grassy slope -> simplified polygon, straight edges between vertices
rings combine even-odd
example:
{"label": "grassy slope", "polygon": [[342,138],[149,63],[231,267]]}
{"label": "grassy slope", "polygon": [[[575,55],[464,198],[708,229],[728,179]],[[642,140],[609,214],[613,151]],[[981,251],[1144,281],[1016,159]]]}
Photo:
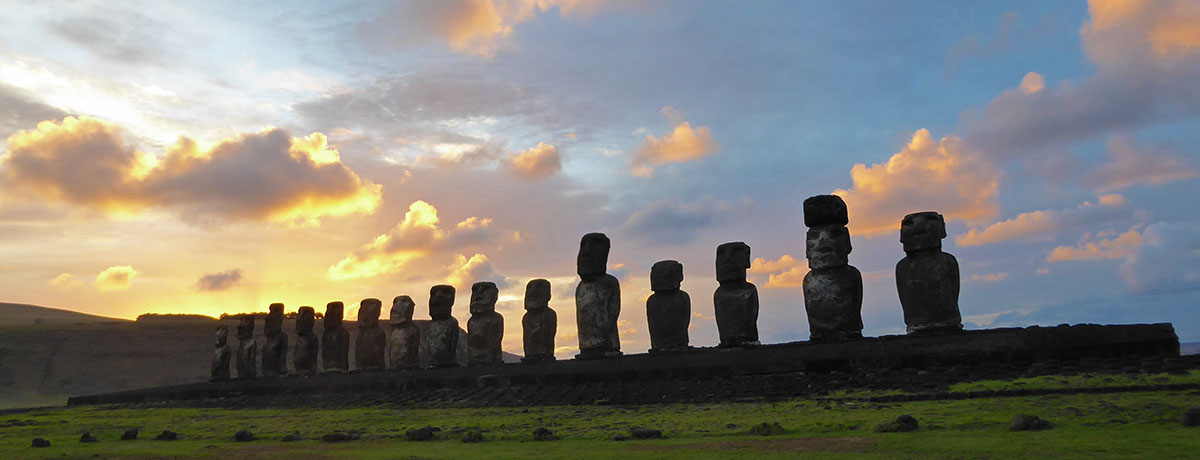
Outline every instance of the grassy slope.
{"label": "grassy slope", "polygon": [[110,322],[130,322],[124,319],[99,316],[62,309],[52,308],[33,305],[0,302],[0,325],[4,326],[27,325],[35,324],[37,320],[41,320],[40,324],[68,324]]}

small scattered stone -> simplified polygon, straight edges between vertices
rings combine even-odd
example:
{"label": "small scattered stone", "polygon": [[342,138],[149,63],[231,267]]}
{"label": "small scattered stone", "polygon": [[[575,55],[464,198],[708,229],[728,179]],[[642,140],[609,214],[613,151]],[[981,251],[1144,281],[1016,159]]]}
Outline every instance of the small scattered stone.
{"label": "small scattered stone", "polygon": [[130,429],[123,432],[120,439],[123,440],[137,440],[139,430],[135,428],[136,429]]}
{"label": "small scattered stone", "polygon": [[910,415],[905,414],[898,417],[896,420],[882,423],[878,425],[875,429],[876,432],[909,432],[918,430],[918,421]]}
{"label": "small scattered stone", "polygon": [[1182,424],[1185,426],[1200,426],[1200,406],[1191,406],[1182,413]]}
{"label": "small scattered stone", "polygon": [[623,434],[619,433],[615,434],[612,438],[613,441],[624,441],[629,439],[629,437]]}
{"label": "small scattered stone", "polygon": [[248,430],[244,429],[234,433],[233,440],[237,442],[245,442],[252,441],[255,439],[253,434]]}
{"label": "small scattered stone", "polygon": [[543,426],[536,428],[533,432],[533,439],[536,441],[546,441],[558,439],[551,430]]}
{"label": "small scattered stone", "polygon": [[434,439],[434,433],[441,430],[440,428],[427,426],[419,429],[411,429],[406,431],[406,439],[409,441],[426,441]]}
{"label": "small scattered stone", "polygon": [[658,439],[663,437],[661,430],[654,429],[638,428],[634,428],[630,430],[630,434],[633,439]]}
{"label": "small scattered stone", "polygon": [[725,426],[728,429],[733,429],[737,428],[738,425],[731,423],[730,423]]}
{"label": "small scattered stone", "polygon": [[42,438],[34,438],[32,441],[32,447],[41,448],[50,447],[51,445],[50,441]]}
{"label": "small scattered stone", "polygon": [[322,442],[344,442],[352,440],[351,434],[340,432],[335,432],[323,435],[321,439]]}
{"label": "small scattered stone", "polygon": [[84,432],[81,436],[79,442],[84,443],[89,443],[96,442],[99,440],[88,432]]}
{"label": "small scattered stone", "polygon": [[178,439],[178,435],[176,432],[165,430],[153,439],[155,440],[166,441],[173,441]]}
{"label": "small scattered stone", "polygon": [[294,433],[286,435],[282,438],[282,442],[292,442],[299,441],[303,439],[298,432],[294,432]]}
{"label": "small scattered stone", "polygon": [[462,440],[463,443],[474,443],[483,442],[484,440],[483,434],[477,430],[469,430],[464,433]]}
{"label": "small scattered stone", "polygon": [[785,429],[777,422],[771,423],[763,422],[750,428],[749,434],[755,435],[768,436],[781,434],[785,433]]}
{"label": "small scattered stone", "polygon": [[1041,419],[1035,415],[1027,415],[1022,414],[1014,416],[1011,422],[1010,429],[1012,431],[1023,431],[1042,430],[1050,428],[1050,423]]}

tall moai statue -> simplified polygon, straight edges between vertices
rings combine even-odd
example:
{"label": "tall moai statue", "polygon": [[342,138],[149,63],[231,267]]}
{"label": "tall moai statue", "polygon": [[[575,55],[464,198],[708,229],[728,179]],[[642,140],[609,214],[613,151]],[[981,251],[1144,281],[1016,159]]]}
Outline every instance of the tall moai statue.
{"label": "tall moai statue", "polygon": [[253,334],[254,332],[254,319],[253,315],[244,315],[239,318],[239,323],[237,327],[237,336],[239,340],[238,350],[236,358],[236,363],[238,378],[245,379],[257,377],[258,357],[258,346]]}
{"label": "tall moai statue", "polygon": [[262,369],[264,376],[287,375],[288,371],[287,362],[288,338],[282,329],[284,320],[284,303],[274,303],[269,306],[269,311],[264,323],[264,333],[266,337],[266,343],[263,348]]}
{"label": "tall moai statue", "polygon": [[691,312],[690,298],[686,291],[680,289],[683,278],[683,265],[673,260],[658,261],[652,266],[650,276],[651,289],[654,293],[646,300],[648,326],[651,342],[650,352],[685,350],[689,348],[688,328],[690,324]]}
{"label": "tall moai statue", "polygon": [[606,273],[607,263],[610,247],[610,240],[602,233],[588,233],[582,237],[577,260],[577,272],[581,279],[576,290],[576,315],[580,353],[577,358],[586,359],[621,356],[619,335],[617,324],[620,311],[620,285],[616,277]]}
{"label": "tall moai statue", "polygon": [[757,323],[759,308],[759,300],[756,286],[747,281],[746,271],[750,266],[750,248],[745,242],[730,242],[719,245],[716,252],[716,275],[719,285],[714,294],[714,311],[720,339],[719,347],[759,346]]}
{"label": "tall moai statue", "polygon": [[458,367],[457,347],[459,335],[459,323],[452,315],[452,309],[455,299],[455,287],[448,285],[437,285],[430,288],[429,311],[431,321],[422,342],[427,354],[431,359],[431,367]]}
{"label": "tall moai statue", "polygon": [[357,320],[358,332],[355,341],[355,353],[356,367],[361,370],[382,370],[385,363],[385,352],[387,344],[387,335],[379,324],[382,305],[380,299],[368,298],[361,301]]}
{"label": "tall moai statue", "polygon": [[549,281],[544,279],[534,279],[527,283],[524,302],[526,312],[522,319],[524,355],[521,362],[528,363],[554,361],[555,338],[557,326],[557,313],[549,307],[548,303],[551,298],[551,285]]}
{"label": "tall moai statue", "polygon": [[412,320],[415,307],[414,301],[408,296],[402,295],[394,298],[389,317],[389,322],[392,328],[387,342],[389,365],[390,369],[410,369],[419,367],[419,359],[420,335],[419,330]]}
{"label": "tall moai statue", "polygon": [[293,366],[298,374],[314,374],[318,372],[319,339],[313,330],[315,325],[315,309],[310,306],[301,306],[298,311],[295,327],[297,335],[297,341],[293,356]]}
{"label": "tall moai statue", "polygon": [[228,380],[230,377],[230,366],[231,350],[227,343],[228,335],[228,326],[220,326],[216,328],[214,339],[214,353],[211,365],[211,380],[215,381]]}
{"label": "tall moai statue", "polygon": [[861,272],[847,262],[852,248],[848,227],[848,214],[845,202],[837,195],[817,195],[804,200],[803,205],[805,226],[809,227],[806,237],[806,254],[810,270],[803,279],[803,288],[805,307],[810,328],[810,341],[836,341],[862,338],[862,317],[863,284]]}
{"label": "tall moai statue", "polygon": [[962,330],[961,316],[958,305],[960,286],[960,273],[956,258],[950,254],[943,252],[941,240],[946,237],[944,217],[936,212],[929,211],[910,214],[904,217],[901,224],[900,237],[906,256],[896,265],[896,282],[908,334],[953,332]]}
{"label": "tall moai statue", "polygon": [[349,333],[343,325],[344,311],[344,304],[339,301],[327,303],[326,311],[323,320],[324,328],[321,343],[321,357],[324,372],[346,372],[349,368],[349,352],[350,340]]}
{"label": "tall moai statue", "polygon": [[470,316],[467,327],[468,349],[468,364],[473,365],[503,364],[502,343],[504,328],[503,316],[495,310],[498,297],[498,288],[494,282],[477,282],[472,287],[472,293],[470,303]]}

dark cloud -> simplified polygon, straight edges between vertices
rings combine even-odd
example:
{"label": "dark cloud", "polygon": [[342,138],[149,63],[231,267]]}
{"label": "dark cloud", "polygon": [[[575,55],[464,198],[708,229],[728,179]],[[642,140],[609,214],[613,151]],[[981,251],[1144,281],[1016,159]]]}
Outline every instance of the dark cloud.
{"label": "dark cloud", "polygon": [[57,120],[65,117],[67,113],[55,107],[39,102],[31,95],[22,90],[0,83],[0,136],[6,136],[19,130],[31,128],[41,121],[50,120]]}
{"label": "dark cloud", "polygon": [[694,239],[701,230],[712,226],[735,222],[746,218],[753,213],[754,203],[747,198],[735,203],[724,201],[716,201],[708,196],[688,203],[665,199],[650,204],[644,208],[634,212],[619,227],[622,231],[648,242],[666,244],[684,244]]}
{"label": "dark cloud", "polygon": [[222,291],[227,290],[237,285],[242,279],[242,275],[241,270],[236,268],[224,272],[205,274],[198,281],[196,287],[198,291]]}

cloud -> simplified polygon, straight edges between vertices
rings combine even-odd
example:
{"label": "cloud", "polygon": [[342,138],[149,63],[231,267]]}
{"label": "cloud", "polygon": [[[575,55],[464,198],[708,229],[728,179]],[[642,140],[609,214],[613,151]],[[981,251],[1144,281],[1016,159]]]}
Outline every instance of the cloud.
{"label": "cloud", "polygon": [[1197,177],[1200,173],[1196,168],[1183,162],[1174,150],[1167,147],[1161,147],[1138,145],[1131,136],[1115,136],[1108,141],[1110,162],[1097,168],[1084,177],[1082,183],[1103,193],[1122,189],[1139,184],[1158,185]]}
{"label": "cloud", "polygon": [[651,177],[656,166],[671,163],[680,163],[696,160],[718,151],[719,147],[707,127],[692,128],[691,124],[683,120],[681,114],[672,107],[663,107],[662,114],[670,120],[674,128],[670,133],[660,138],[647,134],[644,143],[634,152],[633,169],[633,176],[647,178]]}
{"label": "cloud", "polygon": [[747,197],[737,202],[717,201],[710,197],[703,197],[693,201],[685,203],[665,198],[634,212],[620,225],[619,229],[646,241],[659,244],[682,244],[693,240],[701,230],[711,226],[742,221],[754,212],[754,203]]}
{"label": "cloud", "polygon": [[231,288],[238,284],[242,278],[241,270],[236,268],[224,272],[205,274],[197,281],[196,289],[200,291],[208,291],[212,292],[219,291],[223,291]]}
{"label": "cloud", "polygon": [[192,139],[181,138],[160,158],[134,149],[127,144],[122,128],[97,119],[66,117],[61,122],[43,121],[33,130],[22,131],[8,137],[6,152],[0,157],[6,186],[50,201],[99,210],[108,214],[131,214],[150,208],[167,208],[177,212],[186,219],[261,221],[316,225],[322,217],[373,212],[380,202],[381,187],[361,178],[340,161],[338,151],[327,148],[325,136],[317,132],[305,138],[293,138],[284,130],[273,128],[224,140],[209,149],[200,148]]}
{"label": "cloud", "polygon": [[55,107],[38,102],[32,95],[23,90],[0,83],[0,133],[11,133],[45,120],[60,119],[65,117],[67,113]]}
{"label": "cloud", "polygon": [[933,210],[942,213],[947,220],[959,219],[969,221],[987,218],[997,213],[998,180],[1002,173],[977,153],[966,148],[960,139],[950,135],[935,142],[928,130],[920,129],[914,133],[909,144],[884,163],[872,165],[855,164],[850,173],[853,185],[850,190],[839,189],[833,192],[847,202],[849,216],[849,227],[856,235],[875,236],[898,231],[902,217],[911,212]]}
{"label": "cloud", "polygon": [[83,283],[72,275],[68,273],[61,273],[50,282],[50,285],[62,290],[71,290],[82,286]]}
{"label": "cloud", "polygon": [[1026,94],[1033,94],[1042,90],[1045,85],[1044,77],[1036,72],[1028,72],[1022,80],[1019,89]]}
{"label": "cloud", "polygon": [[528,179],[541,179],[557,173],[562,169],[560,156],[554,146],[540,142],[536,146],[525,150],[514,156],[507,159],[507,163],[520,177]]}
{"label": "cloud", "polygon": [[1050,262],[1075,261],[1124,258],[1136,248],[1142,244],[1142,238],[1138,231],[1139,225],[1126,232],[1117,235],[1115,231],[1105,231],[1095,234],[1085,233],[1080,239],[1075,246],[1057,246],[1048,255],[1046,260]]}
{"label": "cloud", "polygon": [[477,253],[468,258],[460,254],[448,268],[452,271],[445,279],[446,283],[452,285],[469,296],[471,285],[477,282],[486,281],[494,282],[499,289],[506,289],[510,284],[505,276],[498,274],[485,254]]}
{"label": "cloud", "polygon": [[972,274],[972,280],[981,281],[993,282],[994,281],[1000,281],[1006,279],[1008,275],[1007,273],[989,273],[985,274]]}
{"label": "cloud", "polygon": [[370,277],[397,272],[411,261],[428,256],[436,249],[449,248],[455,249],[479,244],[490,239],[494,235],[489,226],[493,220],[487,218],[469,217],[448,230],[440,227],[436,208],[427,202],[419,200],[412,202],[402,221],[387,233],[378,236],[370,243],[364,245],[342,259],[327,270],[327,276],[334,281]]}
{"label": "cloud", "polygon": [[1115,194],[1099,196],[1097,203],[1087,202],[1073,208],[1061,210],[1043,210],[1021,213],[1017,217],[991,224],[981,229],[977,227],[971,228],[968,232],[955,237],[956,244],[960,246],[980,246],[1020,238],[1032,238],[1052,235],[1060,231],[1126,219],[1134,216],[1134,209],[1127,204],[1123,196]]}
{"label": "cloud", "polygon": [[1141,236],[1142,244],[1133,249],[1118,268],[1118,273],[1124,280],[1129,289],[1136,294],[1150,294],[1170,292],[1187,292],[1200,290],[1200,227],[1194,225],[1160,222],[1146,227]]}
{"label": "cloud", "polygon": [[776,260],[769,260],[762,258],[754,258],[747,273],[753,275],[766,276],[766,283],[760,282],[762,287],[770,289],[774,288],[787,289],[802,287],[804,277],[809,271],[807,263],[801,264],[799,260],[788,254],[785,254]]}
{"label": "cloud", "polygon": [[134,278],[141,273],[128,265],[110,267],[98,274],[93,284],[98,290],[106,292],[111,291],[120,291],[129,289]]}

